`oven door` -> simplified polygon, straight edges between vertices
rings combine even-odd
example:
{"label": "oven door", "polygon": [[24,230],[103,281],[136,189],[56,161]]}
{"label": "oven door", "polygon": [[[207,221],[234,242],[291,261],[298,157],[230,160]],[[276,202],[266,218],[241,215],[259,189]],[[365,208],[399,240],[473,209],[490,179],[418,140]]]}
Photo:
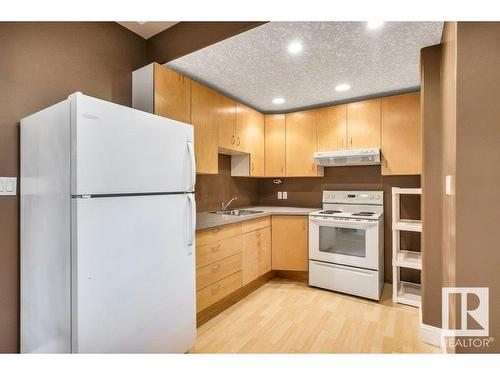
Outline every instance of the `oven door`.
{"label": "oven door", "polygon": [[367,220],[353,221],[330,218],[311,216],[309,228],[309,259],[315,260],[376,270],[379,268],[379,222],[376,220]]}

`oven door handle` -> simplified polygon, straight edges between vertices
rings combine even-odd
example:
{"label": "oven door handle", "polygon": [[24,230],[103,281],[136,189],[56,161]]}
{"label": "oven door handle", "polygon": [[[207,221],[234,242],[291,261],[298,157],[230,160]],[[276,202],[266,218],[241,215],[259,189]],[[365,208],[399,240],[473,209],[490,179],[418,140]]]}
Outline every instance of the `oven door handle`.
{"label": "oven door handle", "polygon": [[328,226],[345,228],[354,229],[368,229],[378,224],[378,221],[368,222],[354,222],[341,220],[329,219],[331,218],[326,219],[322,219],[310,217],[310,221],[314,223],[328,225]]}

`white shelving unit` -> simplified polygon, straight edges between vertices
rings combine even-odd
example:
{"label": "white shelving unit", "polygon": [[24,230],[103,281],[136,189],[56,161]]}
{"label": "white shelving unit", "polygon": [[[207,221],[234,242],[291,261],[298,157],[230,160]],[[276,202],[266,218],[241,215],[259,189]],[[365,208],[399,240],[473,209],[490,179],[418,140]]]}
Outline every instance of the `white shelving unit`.
{"label": "white shelving unit", "polygon": [[400,237],[401,231],[422,232],[422,224],[420,220],[400,219],[400,199],[401,195],[421,195],[421,188],[404,188],[392,187],[392,214],[393,254],[392,260],[393,270],[393,302],[420,307],[421,295],[421,285],[400,280],[400,272],[401,268],[408,268],[422,270],[422,261],[420,252],[401,249],[401,244]]}

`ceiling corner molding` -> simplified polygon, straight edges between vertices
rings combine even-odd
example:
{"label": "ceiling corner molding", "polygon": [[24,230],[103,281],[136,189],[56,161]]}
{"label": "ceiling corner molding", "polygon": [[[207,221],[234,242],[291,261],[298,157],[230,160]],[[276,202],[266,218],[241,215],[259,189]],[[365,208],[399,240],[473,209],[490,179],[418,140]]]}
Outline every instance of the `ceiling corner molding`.
{"label": "ceiling corner molding", "polygon": [[173,26],[147,39],[147,57],[148,63],[155,62],[162,64],[196,51],[218,42],[267,23],[267,21],[245,22],[195,22],[179,22]]}

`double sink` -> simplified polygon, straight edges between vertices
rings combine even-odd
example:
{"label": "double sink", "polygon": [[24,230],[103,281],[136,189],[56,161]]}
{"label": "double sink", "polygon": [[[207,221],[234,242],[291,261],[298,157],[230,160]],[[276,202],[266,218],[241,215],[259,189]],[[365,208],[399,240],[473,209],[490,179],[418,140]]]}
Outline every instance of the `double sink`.
{"label": "double sink", "polygon": [[242,216],[256,214],[264,212],[264,211],[249,210],[241,209],[233,209],[229,210],[226,210],[210,211],[210,213],[215,214],[223,215]]}

